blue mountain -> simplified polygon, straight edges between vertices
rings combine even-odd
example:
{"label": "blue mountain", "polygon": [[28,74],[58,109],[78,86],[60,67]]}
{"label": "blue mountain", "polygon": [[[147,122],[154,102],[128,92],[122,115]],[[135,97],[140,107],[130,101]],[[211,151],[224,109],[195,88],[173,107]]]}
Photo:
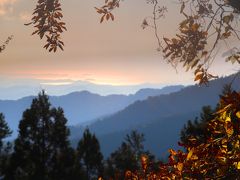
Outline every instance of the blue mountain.
{"label": "blue mountain", "polygon": [[[195,119],[195,117],[199,115],[202,107],[208,105],[215,107],[225,84],[231,83],[234,78],[234,75],[211,81],[208,86],[201,86],[197,85],[186,87],[177,92],[151,97],[145,100],[139,100],[128,106],[124,109],[112,115],[99,120],[88,126],[90,130],[96,134],[100,141],[103,153],[107,156],[121,144],[125,135],[129,132],[134,129],[144,133],[146,138],[146,148],[159,157],[165,156],[169,148],[179,148],[177,145],[179,138],[180,131],[184,125],[188,120]],[[71,127],[72,131],[72,138],[74,144],[81,136],[84,127],[79,126],[77,127]],[[240,78],[237,76],[232,85],[233,89],[240,90]]]}
{"label": "blue mountain", "polygon": [[[80,124],[85,123],[87,124],[95,119],[106,116],[110,114],[116,113],[118,111],[123,109],[130,104],[138,100],[142,100],[148,98],[149,96],[153,96],[161,94],[165,94],[173,92],[178,91],[184,87],[182,86],[170,86],[160,89],[143,89],[132,95],[113,95],[103,96],[86,91],[76,92],[71,93],[63,96],[50,96],[50,101],[53,106],[58,107],[62,107],[68,120],[68,125],[76,125]],[[31,103],[34,96],[30,96],[16,100],[0,100],[0,112],[3,112],[10,127],[14,132],[13,136],[15,137],[17,132],[18,123],[22,116],[23,111],[29,107]]]}

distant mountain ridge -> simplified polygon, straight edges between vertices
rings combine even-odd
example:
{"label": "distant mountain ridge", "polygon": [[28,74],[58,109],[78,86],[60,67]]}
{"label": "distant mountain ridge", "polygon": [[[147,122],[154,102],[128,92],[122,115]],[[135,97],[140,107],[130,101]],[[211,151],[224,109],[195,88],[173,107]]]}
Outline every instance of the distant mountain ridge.
{"label": "distant mountain ridge", "polygon": [[[88,126],[92,132],[94,132],[100,140],[103,151],[106,156],[120,145],[120,144],[123,139],[124,135],[132,129],[137,129],[146,135],[146,145],[149,150],[160,156],[164,155],[167,151],[167,149],[177,147],[177,143],[180,131],[183,126],[189,119],[193,119],[198,116],[203,106],[209,105],[215,107],[219,99],[219,94],[221,94],[224,85],[231,82],[234,75],[218,79],[210,82],[208,86],[198,86],[198,85],[186,87],[179,91],[174,93],[152,97],[145,100],[137,101],[120,111],[111,116],[102,119]],[[72,127],[72,135],[73,141],[80,138],[82,133],[83,127]],[[240,79],[238,76],[232,85],[233,89],[240,90]]]}
{"label": "distant mountain ridge", "polygon": [[9,79],[5,79],[0,77],[1,82],[0,87],[0,99],[5,100],[16,100],[26,96],[35,95],[43,89],[47,91],[48,95],[56,96],[60,96],[74,92],[79,92],[84,90],[96,93],[103,96],[114,94],[131,94],[135,93],[140,89],[147,88],[145,87],[160,89],[165,86],[162,84],[151,84],[143,83],[145,84],[127,85],[120,85],[98,84],[94,83],[89,80],[82,80],[74,81],[69,79],[55,80],[28,79],[21,79],[17,80]]}
{"label": "distant mountain ridge", "polygon": [[[120,110],[124,108],[137,100],[142,100],[152,95],[171,93],[179,90],[183,88],[183,86],[171,86],[165,87],[161,89],[152,89],[141,90],[135,94],[131,95],[113,95],[103,96],[86,91],[76,92],[71,93],[63,96],[50,96],[50,101],[52,106],[59,107],[59,106],[63,108],[66,116],[70,125],[75,125],[109,115],[115,113]],[[22,98],[18,100],[0,100],[0,112],[4,113],[6,119],[10,126],[14,131],[14,135],[16,135],[16,131],[18,123],[22,116],[23,111],[29,107],[34,96],[30,96],[28,97]]]}

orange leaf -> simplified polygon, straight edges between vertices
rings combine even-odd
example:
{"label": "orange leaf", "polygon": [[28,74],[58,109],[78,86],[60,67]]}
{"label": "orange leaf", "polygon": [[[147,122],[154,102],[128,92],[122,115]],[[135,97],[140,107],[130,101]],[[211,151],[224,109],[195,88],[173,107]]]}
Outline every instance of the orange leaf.
{"label": "orange leaf", "polygon": [[101,24],[104,20],[105,16],[104,14],[101,18],[100,22]]}

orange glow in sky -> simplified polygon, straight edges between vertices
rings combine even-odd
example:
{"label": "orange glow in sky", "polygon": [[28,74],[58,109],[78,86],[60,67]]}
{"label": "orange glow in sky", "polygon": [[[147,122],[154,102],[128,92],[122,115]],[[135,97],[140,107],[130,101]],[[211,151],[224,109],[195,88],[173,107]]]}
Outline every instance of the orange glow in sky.
{"label": "orange glow in sky", "polygon": [[[144,18],[152,14],[152,7],[144,1],[134,0],[123,2],[120,9],[116,11],[114,22],[103,23],[99,23],[99,15],[95,12],[94,7],[102,3],[98,0],[88,1],[90,0],[80,1],[70,0],[62,2],[64,14],[64,19],[69,30],[63,34],[63,39],[66,45],[64,52],[48,53],[43,47],[45,42],[36,36],[30,36],[34,30],[33,27],[22,25],[27,22],[34,8],[35,1],[23,0],[0,0],[0,16],[1,30],[0,39],[5,39],[13,33],[14,37],[4,52],[0,54],[0,77],[7,77],[23,79],[61,80],[63,81],[58,83],[68,83],[79,80],[87,81],[99,84],[124,85],[145,83],[178,84],[193,84],[193,72],[187,72],[179,67],[178,74],[162,57],[156,50],[157,45],[153,30],[150,28],[143,30],[141,24]],[[178,27],[177,23],[181,18],[178,13],[179,9],[178,4],[171,1],[164,1],[168,7],[169,12],[159,25],[159,37],[166,37],[176,33]],[[234,69],[231,64],[227,65],[221,58],[221,63],[215,63],[213,70],[219,76],[233,73]]]}

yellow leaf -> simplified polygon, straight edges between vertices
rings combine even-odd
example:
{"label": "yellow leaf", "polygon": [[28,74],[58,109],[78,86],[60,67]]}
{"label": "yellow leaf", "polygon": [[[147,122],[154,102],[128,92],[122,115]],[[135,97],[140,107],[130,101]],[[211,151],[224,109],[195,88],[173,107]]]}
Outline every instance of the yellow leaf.
{"label": "yellow leaf", "polygon": [[191,159],[196,160],[198,159],[198,156],[196,155],[192,155]]}
{"label": "yellow leaf", "polygon": [[236,142],[234,146],[234,148],[239,148],[240,146],[239,140],[237,141]]}
{"label": "yellow leaf", "polygon": [[236,114],[236,115],[240,120],[240,112],[239,110]]}
{"label": "yellow leaf", "polygon": [[228,116],[227,118],[226,116],[225,122],[231,122],[231,118]]}
{"label": "yellow leaf", "polygon": [[219,163],[224,164],[226,163],[226,157],[221,156],[217,156],[217,158],[219,162]]}
{"label": "yellow leaf", "polygon": [[236,166],[238,170],[239,168],[240,170],[240,162],[238,162]]}
{"label": "yellow leaf", "polygon": [[187,156],[187,160],[188,160],[192,157],[194,149],[193,147],[189,152]]}
{"label": "yellow leaf", "polygon": [[177,169],[181,172],[183,168],[183,163],[178,163],[177,165]]}
{"label": "yellow leaf", "polygon": [[232,123],[227,122],[229,123],[225,124],[225,130],[228,136],[228,137],[232,136],[232,135],[234,132],[234,130],[231,124]]}
{"label": "yellow leaf", "polygon": [[221,119],[225,119],[227,116],[227,112],[225,111],[223,112],[221,117],[223,118]]}

